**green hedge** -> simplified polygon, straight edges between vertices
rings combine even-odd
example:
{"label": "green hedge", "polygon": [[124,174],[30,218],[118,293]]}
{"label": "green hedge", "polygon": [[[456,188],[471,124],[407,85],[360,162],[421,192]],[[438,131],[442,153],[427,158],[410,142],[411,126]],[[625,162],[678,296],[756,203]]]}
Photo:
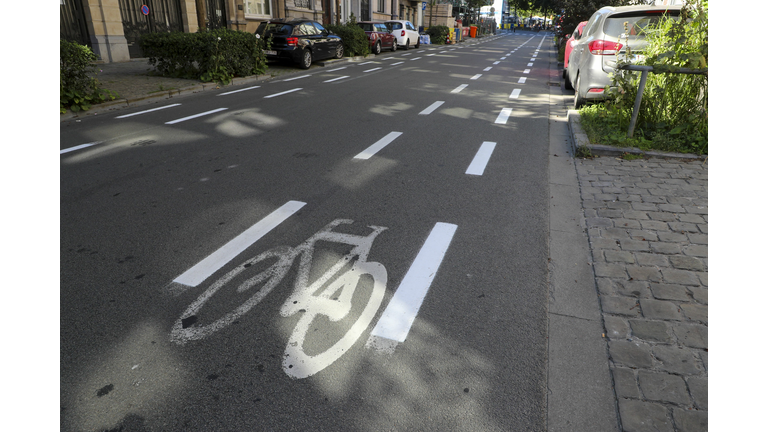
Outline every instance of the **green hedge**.
{"label": "green hedge", "polygon": [[163,76],[195,79],[199,79],[205,82],[214,81],[229,83],[233,77],[239,77],[263,74],[267,69],[266,57],[263,52],[264,42],[254,34],[226,29],[193,33],[183,33],[179,32],[146,34],[141,37],[140,44],[145,56],[149,58],[149,63]]}
{"label": "green hedge", "polygon": [[430,37],[431,44],[445,44],[451,29],[444,25],[437,25],[427,28],[426,32]]}
{"label": "green hedge", "polygon": [[60,112],[64,113],[68,109],[73,111],[88,110],[93,103],[99,103],[108,100],[114,100],[117,95],[107,90],[101,89],[98,81],[95,77],[95,65],[93,64],[98,58],[89,47],[65,40],[60,40]]}
{"label": "green hedge", "polygon": [[356,56],[365,56],[370,54],[370,44],[368,38],[363,29],[358,26],[353,13],[348,22],[342,25],[328,25],[326,28],[342,38],[344,48],[345,56],[349,57]]}

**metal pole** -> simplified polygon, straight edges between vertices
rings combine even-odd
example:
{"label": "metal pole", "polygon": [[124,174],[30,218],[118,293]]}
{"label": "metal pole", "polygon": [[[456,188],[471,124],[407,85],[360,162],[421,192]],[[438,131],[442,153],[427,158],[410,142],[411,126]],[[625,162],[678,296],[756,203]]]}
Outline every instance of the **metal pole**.
{"label": "metal pole", "polygon": [[630,123],[628,133],[628,137],[632,138],[635,126],[636,121],[638,116],[643,93],[649,71],[644,69],[641,74],[641,77],[636,98]]}

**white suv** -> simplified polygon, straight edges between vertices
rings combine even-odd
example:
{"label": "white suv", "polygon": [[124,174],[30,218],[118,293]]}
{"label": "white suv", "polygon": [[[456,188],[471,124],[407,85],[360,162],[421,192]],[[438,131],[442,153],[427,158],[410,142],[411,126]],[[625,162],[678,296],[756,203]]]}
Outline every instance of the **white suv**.
{"label": "white suv", "polygon": [[386,21],[386,25],[389,27],[391,35],[395,36],[397,45],[404,47],[407,51],[411,44],[415,44],[415,48],[419,48],[420,44],[418,31],[411,22],[403,20],[393,20],[391,21]]}

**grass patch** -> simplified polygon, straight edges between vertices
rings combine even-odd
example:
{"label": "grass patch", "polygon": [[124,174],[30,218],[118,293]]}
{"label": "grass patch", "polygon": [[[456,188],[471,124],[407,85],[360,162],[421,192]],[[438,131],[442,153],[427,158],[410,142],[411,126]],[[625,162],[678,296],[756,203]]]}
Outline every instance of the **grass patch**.
{"label": "grass patch", "polygon": [[708,146],[707,137],[689,133],[680,133],[679,128],[672,127],[664,124],[647,125],[636,127],[633,138],[627,137],[631,111],[602,103],[583,107],[579,110],[582,127],[592,143],[622,147],[635,147],[645,151],[653,150],[679,153],[706,154]]}

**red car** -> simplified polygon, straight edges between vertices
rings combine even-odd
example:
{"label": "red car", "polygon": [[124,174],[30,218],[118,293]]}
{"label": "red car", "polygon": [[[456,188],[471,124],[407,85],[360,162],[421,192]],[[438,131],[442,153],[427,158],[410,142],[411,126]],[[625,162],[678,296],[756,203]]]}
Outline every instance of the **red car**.
{"label": "red car", "polygon": [[361,21],[357,23],[365,32],[369,39],[371,51],[376,55],[380,54],[383,48],[391,49],[391,51],[396,51],[397,45],[395,36],[391,34],[386,24],[381,22]]}
{"label": "red car", "polygon": [[588,21],[581,21],[577,26],[574,32],[568,39],[565,46],[564,63],[563,77],[565,81],[565,87],[568,89],[572,89],[568,75],[567,69],[569,61],[569,57],[574,45],[575,45],[576,41],[575,35],[581,35],[584,28]]}

